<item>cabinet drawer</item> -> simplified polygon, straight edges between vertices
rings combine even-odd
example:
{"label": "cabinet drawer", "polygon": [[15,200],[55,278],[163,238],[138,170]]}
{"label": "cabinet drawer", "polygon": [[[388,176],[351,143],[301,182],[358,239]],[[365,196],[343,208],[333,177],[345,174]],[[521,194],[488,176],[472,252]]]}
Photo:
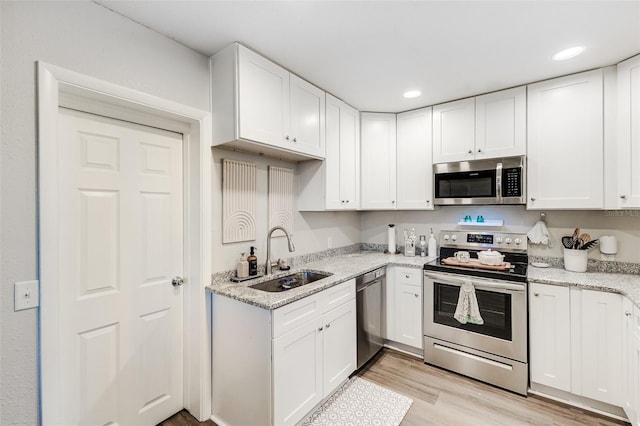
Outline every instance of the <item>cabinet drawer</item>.
{"label": "cabinet drawer", "polygon": [[287,305],[274,310],[272,314],[273,322],[273,339],[289,331],[322,314],[323,291],[321,292],[304,298]]}
{"label": "cabinet drawer", "polygon": [[327,289],[322,292],[323,300],[322,313],[326,312],[334,308],[351,299],[355,298],[355,278]]}
{"label": "cabinet drawer", "polygon": [[418,286],[422,286],[422,269],[397,267],[395,269],[396,279],[397,283]]}

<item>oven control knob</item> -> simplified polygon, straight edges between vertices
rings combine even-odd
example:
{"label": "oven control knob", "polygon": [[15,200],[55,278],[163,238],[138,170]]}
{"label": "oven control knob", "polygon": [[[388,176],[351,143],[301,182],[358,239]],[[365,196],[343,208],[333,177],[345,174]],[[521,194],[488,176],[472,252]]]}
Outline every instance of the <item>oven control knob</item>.
{"label": "oven control knob", "polygon": [[449,235],[447,234],[445,234],[443,238],[444,238],[445,241],[448,241],[449,239]]}
{"label": "oven control knob", "polygon": [[511,238],[507,237],[505,240],[506,245],[507,244],[511,244],[512,241]]}
{"label": "oven control knob", "polygon": [[520,245],[522,241],[520,240],[522,239],[516,238],[514,241],[514,242],[516,245]]}
{"label": "oven control knob", "polygon": [[496,243],[502,243],[503,241],[502,237],[497,237],[496,239]]}
{"label": "oven control knob", "polygon": [[457,236],[456,235],[452,235],[451,238],[451,240],[455,242],[457,240]]}

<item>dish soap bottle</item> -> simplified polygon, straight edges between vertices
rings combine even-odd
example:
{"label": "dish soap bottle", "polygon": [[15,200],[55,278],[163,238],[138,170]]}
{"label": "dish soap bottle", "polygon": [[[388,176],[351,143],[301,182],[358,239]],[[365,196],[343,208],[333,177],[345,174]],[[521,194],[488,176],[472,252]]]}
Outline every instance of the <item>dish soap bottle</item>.
{"label": "dish soap bottle", "polygon": [[249,275],[249,265],[246,254],[241,252],[241,256],[237,266],[236,276],[239,278],[247,278]]}
{"label": "dish soap bottle", "polygon": [[257,275],[257,258],[254,253],[257,249],[253,246],[251,246],[250,249],[250,254],[247,259],[248,262],[249,276],[253,276]]}
{"label": "dish soap bottle", "polygon": [[431,228],[430,236],[428,244],[428,255],[431,257],[436,257],[438,256],[437,251],[437,244],[436,240],[434,236],[433,229]]}

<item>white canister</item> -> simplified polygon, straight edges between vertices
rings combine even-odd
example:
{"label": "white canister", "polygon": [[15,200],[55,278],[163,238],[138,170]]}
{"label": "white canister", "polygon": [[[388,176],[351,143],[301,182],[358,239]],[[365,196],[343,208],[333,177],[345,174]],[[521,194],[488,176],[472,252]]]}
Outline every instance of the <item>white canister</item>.
{"label": "white canister", "polygon": [[389,224],[388,227],[388,252],[392,254],[396,254],[396,240],[395,225],[393,224]]}
{"label": "white canister", "polygon": [[569,271],[576,272],[587,272],[588,256],[588,250],[580,250],[570,249],[564,248],[564,268]]}
{"label": "white canister", "polygon": [[604,254],[615,255],[617,252],[617,240],[615,236],[603,236],[599,238],[599,242],[600,252]]}

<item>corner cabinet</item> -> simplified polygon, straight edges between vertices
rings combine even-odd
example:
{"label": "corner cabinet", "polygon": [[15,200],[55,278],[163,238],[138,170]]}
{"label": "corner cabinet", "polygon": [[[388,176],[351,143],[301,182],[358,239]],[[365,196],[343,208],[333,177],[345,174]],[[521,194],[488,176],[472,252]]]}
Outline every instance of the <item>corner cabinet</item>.
{"label": "corner cabinet", "polygon": [[[557,396],[566,399],[573,399],[570,395],[587,398],[581,402],[590,405],[595,401],[613,407],[623,407],[622,379],[623,319],[622,309],[623,297],[619,294],[532,282],[529,287],[530,341],[530,370],[531,388],[546,393],[555,389],[566,393]],[[595,405],[596,408],[607,410],[606,406]]]}
{"label": "corner cabinet", "polygon": [[528,173],[527,177],[529,198],[527,204],[527,209],[600,209],[604,208],[603,131],[603,71],[600,69],[528,85],[528,134],[527,153]]}
{"label": "corner cabinet", "polygon": [[327,93],[326,98],[326,157],[324,161],[307,161],[298,163],[298,210],[303,211],[342,210],[358,210],[360,202],[360,119],[359,112],[342,101]]}
{"label": "corner cabinet", "polygon": [[396,184],[397,191],[396,209],[417,210],[433,209],[433,179],[432,158],[432,107],[411,111],[397,115],[397,139],[396,144],[397,164]]}
{"label": "corner cabinet", "polygon": [[618,208],[640,208],[640,155],[637,154],[640,150],[640,55],[639,55],[618,64],[617,72],[618,88],[618,128],[617,145],[618,193]]}
{"label": "corner cabinet", "polygon": [[223,296],[212,295],[212,405],[212,417],[217,424],[295,425],[343,383],[356,368],[356,321],[355,280],[350,280],[271,311]]}
{"label": "corner cabinet", "polygon": [[293,160],[302,160],[310,158],[322,159],[325,155],[325,92],[238,43],[235,43],[211,57],[211,76],[213,131],[213,146],[220,146]]}
{"label": "corner cabinet", "polygon": [[384,113],[361,113],[361,208],[369,210],[382,210],[395,209],[396,205],[396,115]]}
{"label": "corner cabinet", "polygon": [[435,106],[433,123],[434,131],[433,163],[463,161],[526,155],[526,90],[524,86],[491,93]]}

